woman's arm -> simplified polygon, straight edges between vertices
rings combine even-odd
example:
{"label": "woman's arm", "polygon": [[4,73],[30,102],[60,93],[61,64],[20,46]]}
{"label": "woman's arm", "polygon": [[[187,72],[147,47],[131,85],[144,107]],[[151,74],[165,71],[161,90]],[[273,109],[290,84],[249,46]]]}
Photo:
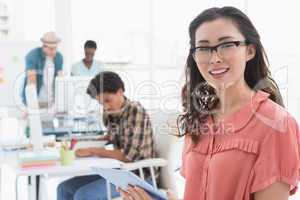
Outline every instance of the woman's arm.
{"label": "woman's arm", "polygon": [[289,196],[289,185],[286,184],[281,182],[277,182],[275,183],[263,190],[255,193],[254,195],[254,199],[257,200],[288,200]]}

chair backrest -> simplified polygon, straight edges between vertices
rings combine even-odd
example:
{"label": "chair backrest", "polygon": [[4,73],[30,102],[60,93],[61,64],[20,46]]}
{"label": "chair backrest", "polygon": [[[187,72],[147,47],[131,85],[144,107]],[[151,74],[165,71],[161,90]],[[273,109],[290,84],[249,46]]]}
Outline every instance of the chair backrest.
{"label": "chair backrest", "polygon": [[181,165],[181,159],[183,144],[183,138],[179,138],[175,136],[169,134],[177,134],[177,126],[176,122],[179,114],[174,112],[173,113],[161,111],[151,115],[152,124],[154,132],[155,150],[158,152],[159,156],[168,160],[168,165],[161,169],[160,179],[160,183],[163,188],[170,189],[177,193],[182,188],[178,188],[178,181],[176,177],[176,171]]}

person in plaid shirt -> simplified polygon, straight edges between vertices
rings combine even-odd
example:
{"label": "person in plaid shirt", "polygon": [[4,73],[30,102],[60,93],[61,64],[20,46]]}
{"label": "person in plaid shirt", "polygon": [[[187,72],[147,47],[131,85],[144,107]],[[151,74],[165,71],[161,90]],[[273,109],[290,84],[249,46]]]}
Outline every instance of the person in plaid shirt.
{"label": "person in plaid shirt", "polygon": [[140,103],[131,101],[124,97],[124,103],[121,112],[117,114],[111,114],[108,112],[104,112],[103,116],[104,124],[108,130],[107,139],[113,143],[115,149],[119,149],[122,153],[120,157],[113,157],[126,162],[130,162],[143,159],[150,158],[154,157],[153,144],[152,129],[150,120],[149,116],[146,111]]}
{"label": "person in plaid shirt", "polygon": [[[106,140],[112,143],[115,149],[111,150],[108,150],[104,148],[89,148],[79,149],[75,152],[77,157],[81,157],[96,156],[112,158],[125,162],[132,162],[143,159],[151,158],[155,157],[153,138],[153,132],[149,115],[147,113],[144,107],[138,102],[131,101],[125,97],[124,93],[125,89],[124,84],[119,75],[113,72],[106,71],[100,73],[90,81],[87,92],[90,96],[98,101],[104,108],[103,121],[108,130],[108,134],[102,137],[101,140]],[[98,175],[93,175],[89,176],[83,176],[77,177],[64,181],[58,186],[57,193],[57,200],[80,200],[87,199],[91,200],[95,199],[107,199],[106,185],[106,181]],[[119,194],[113,185],[111,185],[112,191],[111,190],[112,197],[117,197]],[[148,173],[145,171],[146,178]]]}

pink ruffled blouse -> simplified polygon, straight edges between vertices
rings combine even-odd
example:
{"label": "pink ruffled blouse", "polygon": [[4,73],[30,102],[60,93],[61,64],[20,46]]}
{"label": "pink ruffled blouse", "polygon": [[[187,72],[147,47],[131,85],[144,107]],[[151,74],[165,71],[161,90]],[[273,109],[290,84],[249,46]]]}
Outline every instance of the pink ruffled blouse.
{"label": "pink ruffled blouse", "polygon": [[257,91],[250,103],[240,109],[221,122],[217,127],[213,125],[213,120],[209,118],[206,125],[209,131],[200,136],[198,144],[194,145],[190,137],[185,136],[185,144],[183,152],[181,173],[186,180],[186,184],[184,198],[186,200],[254,200],[253,194],[261,190],[265,189],[272,184],[279,181],[290,185],[290,194],[295,193],[299,179],[300,163],[299,128],[294,118],[283,108],[268,98],[269,94],[262,91]]}

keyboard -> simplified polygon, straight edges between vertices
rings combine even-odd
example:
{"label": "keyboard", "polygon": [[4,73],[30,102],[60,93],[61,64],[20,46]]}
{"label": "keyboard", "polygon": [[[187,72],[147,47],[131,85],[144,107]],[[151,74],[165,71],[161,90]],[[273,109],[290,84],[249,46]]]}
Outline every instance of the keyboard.
{"label": "keyboard", "polygon": [[[71,138],[76,138],[78,142],[79,141],[97,141],[98,138],[102,136],[103,135],[93,135],[89,134],[85,135],[86,134],[80,135],[72,134]],[[65,135],[61,137],[57,137],[56,140],[59,141],[68,140],[66,141],[70,140],[70,137],[67,135]]]}

